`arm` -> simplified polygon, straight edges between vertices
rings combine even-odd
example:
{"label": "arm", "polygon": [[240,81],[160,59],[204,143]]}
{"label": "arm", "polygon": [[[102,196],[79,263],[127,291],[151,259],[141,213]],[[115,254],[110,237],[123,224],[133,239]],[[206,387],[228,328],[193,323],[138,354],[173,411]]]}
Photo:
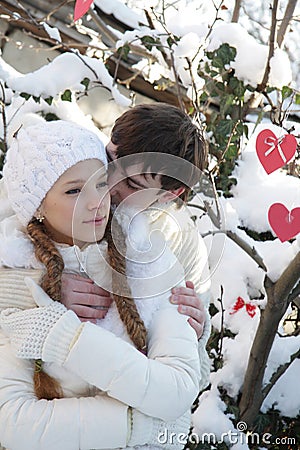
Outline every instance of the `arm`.
{"label": "arm", "polygon": [[[64,450],[125,447],[127,435],[127,406],[115,400],[102,395],[94,397],[68,398],[50,401],[36,399],[33,388],[32,362],[14,357],[11,347],[4,336],[0,334],[0,428],[1,444],[12,450],[53,450]],[[110,427],[113,422],[113,433]]]}
{"label": "arm", "polygon": [[[188,412],[174,422],[165,422],[145,415],[136,410],[105,395],[97,395],[93,397],[65,398],[51,401],[43,400],[37,400],[34,393],[32,371],[32,362],[15,358],[8,340],[0,332],[0,429],[1,443],[12,450],[51,450],[98,449],[116,448],[148,444],[152,446],[159,447],[158,437],[164,433],[188,433],[190,425],[190,416]],[[162,445],[165,449],[180,450],[182,445]]]}
{"label": "arm", "polygon": [[[58,361],[62,354],[58,355],[56,342],[65,334],[64,330],[56,330],[50,338],[44,348],[43,359],[54,359],[67,369],[75,373],[85,380],[106,392],[111,396],[151,416],[159,417],[164,420],[172,420],[183,414],[191,405],[198,394],[199,380],[199,362],[197,341],[195,333],[187,322],[185,317],[178,314],[175,307],[160,310],[151,324],[152,331],[148,349],[148,358],[132,346],[105,330],[88,323],[84,324],[80,333],[74,344],[67,353],[66,359]],[[182,330],[179,336],[178,330]]]}
{"label": "arm", "polygon": [[[43,360],[56,363],[76,374],[86,381],[104,391],[113,397],[137,409],[146,414],[166,420],[173,420],[189,409],[198,392],[199,378],[199,362],[196,335],[183,316],[178,313],[175,306],[168,302],[155,316],[150,327],[149,356],[154,359],[149,359],[130,344],[125,342],[106,330],[89,323],[81,323],[72,311],[64,312],[62,305],[52,301],[47,297],[51,302],[50,306],[8,314],[1,313],[1,325],[20,349],[19,356],[27,358],[38,358],[42,356]],[[41,298],[47,295],[36,285],[37,291]],[[41,327],[45,322],[48,328],[41,332]],[[42,339],[37,348],[38,335]],[[43,321],[39,321],[38,314],[40,313]],[[59,314],[55,312],[59,308]],[[45,320],[46,314],[49,320]]]}
{"label": "arm", "polygon": [[[96,319],[100,319],[104,318],[112,302],[112,299],[109,293],[95,284],[88,278],[73,274],[63,273],[62,278],[62,303],[69,309],[73,310],[78,316],[83,321],[89,320],[95,323]],[[39,284],[43,274],[43,270],[31,269],[17,269],[0,267],[0,311],[10,307],[16,307],[22,309],[34,308],[36,305],[33,299],[29,294],[28,289],[24,282],[24,277],[28,277],[35,280]]]}

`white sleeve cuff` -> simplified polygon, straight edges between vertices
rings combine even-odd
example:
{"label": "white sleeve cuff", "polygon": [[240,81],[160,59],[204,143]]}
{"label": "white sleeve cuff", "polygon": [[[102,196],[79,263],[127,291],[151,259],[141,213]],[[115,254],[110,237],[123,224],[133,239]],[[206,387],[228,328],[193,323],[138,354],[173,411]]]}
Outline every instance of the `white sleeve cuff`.
{"label": "white sleeve cuff", "polygon": [[49,333],[45,341],[43,348],[42,357],[43,361],[48,362],[54,362],[60,365],[62,365],[66,359],[72,346],[80,334],[82,329],[84,325],[73,311],[69,310],[64,314],[61,317],[53,327]]}

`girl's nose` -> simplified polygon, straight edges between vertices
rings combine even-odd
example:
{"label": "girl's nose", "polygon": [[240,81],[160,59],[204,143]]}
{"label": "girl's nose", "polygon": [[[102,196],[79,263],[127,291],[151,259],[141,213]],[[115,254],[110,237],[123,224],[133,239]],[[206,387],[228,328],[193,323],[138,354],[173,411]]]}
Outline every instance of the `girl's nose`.
{"label": "girl's nose", "polygon": [[103,189],[104,190],[101,189],[100,191],[96,190],[90,194],[88,202],[88,209],[91,210],[95,210],[100,208],[103,201],[107,192],[107,191]]}

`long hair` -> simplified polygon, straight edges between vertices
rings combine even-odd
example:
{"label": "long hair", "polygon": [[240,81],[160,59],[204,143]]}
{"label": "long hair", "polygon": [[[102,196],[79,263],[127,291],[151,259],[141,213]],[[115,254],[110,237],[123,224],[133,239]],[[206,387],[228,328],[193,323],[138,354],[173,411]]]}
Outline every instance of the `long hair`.
{"label": "long hair", "polygon": [[[120,317],[126,328],[128,334],[137,349],[145,352],[146,346],[147,331],[144,324],[138,312],[129,287],[126,276],[126,244],[125,237],[121,228],[117,221],[110,216],[106,229],[104,238],[107,240],[108,246],[108,257],[110,266],[112,270],[112,289],[113,295]],[[112,233],[112,224],[114,229],[114,233]]]}
{"label": "long hair", "polygon": [[[125,238],[121,229],[116,220],[114,222],[114,227],[118,227],[115,234],[118,236],[118,245],[115,244],[111,231],[111,217],[110,217],[104,237],[108,243],[108,256],[110,265],[113,269],[112,282],[113,292],[117,292],[113,296],[121,319],[125,326],[129,336],[138,350],[145,351],[146,345],[146,329],[132,298],[130,289],[126,281],[126,259],[125,261],[126,247]],[[33,218],[29,223],[27,227],[27,232],[34,245],[35,253],[38,260],[45,265],[46,272],[42,279],[41,286],[48,295],[55,301],[61,301],[61,280],[64,264],[62,257],[48,233],[44,224]],[[43,369],[41,360],[35,361],[34,382],[34,387],[37,398],[50,400],[63,397],[62,389],[58,381],[46,373]],[[122,273],[122,286],[120,286],[120,278],[117,273]],[[120,292],[125,292],[126,295],[120,295]]]}
{"label": "long hair", "polygon": [[[29,223],[27,227],[27,232],[34,245],[35,250],[35,254],[38,260],[44,264],[46,268],[46,272],[42,279],[41,286],[44,290],[53,300],[60,301],[61,299],[61,279],[64,266],[63,258],[62,257],[49,236],[45,227],[44,224],[33,218]],[[41,361],[37,360],[35,363],[34,378],[34,386],[36,397],[39,399],[44,399],[51,400],[55,398],[63,398],[62,390],[59,382],[45,372],[44,372]]]}

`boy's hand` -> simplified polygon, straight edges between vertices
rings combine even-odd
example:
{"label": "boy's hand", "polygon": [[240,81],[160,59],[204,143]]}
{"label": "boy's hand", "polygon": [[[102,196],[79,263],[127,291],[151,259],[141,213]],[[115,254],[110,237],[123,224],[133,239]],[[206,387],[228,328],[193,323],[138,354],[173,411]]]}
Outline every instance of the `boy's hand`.
{"label": "boy's hand", "polygon": [[203,332],[205,319],[204,307],[200,298],[197,294],[194,289],[194,284],[190,281],[186,281],[186,287],[177,287],[172,289],[172,294],[170,298],[171,303],[178,304],[178,311],[183,314],[189,316],[188,322],[196,332],[198,340],[201,337]]}
{"label": "boy's hand", "polygon": [[90,321],[95,324],[97,319],[103,319],[106,315],[109,308],[113,300],[110,293],[98,286],[90,279],[73,274],[63,273],[62,278],[62,297],[61,301],[67,309],[74,311],[82,322]]}

